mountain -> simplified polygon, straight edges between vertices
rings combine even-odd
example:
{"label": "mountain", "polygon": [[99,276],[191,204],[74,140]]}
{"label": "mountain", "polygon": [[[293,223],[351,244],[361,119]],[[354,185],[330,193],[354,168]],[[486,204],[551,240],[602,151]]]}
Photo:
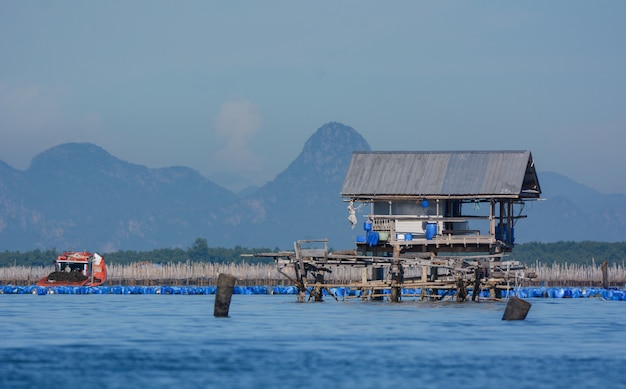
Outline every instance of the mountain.
{"label": "mountain", "polygon": [[[351,229],[347,220],[347,206],[339,195],[353,151],[371,151],[367,141],[354,129],[339,123],[327,123],[318,129],[306,142],[299,156],[273,180],[259,188],[251,188],[236,194],[201,176],[197,171],[184,167],[152,169],[120,160],[96,145],[85,143],[67,143],[49,149],[36,156],[26,171],[17,170],[0,160],[0,250],[67,249],[85,249],[107,252],[122,250],[146,250],[169,247],[190,247],[197,238],[204,238],[211,247],[262,247],[292,249],[294,240],[328,238],[332,249],[352,248],[357,231]],[[609,195],[600,193],[554,172],[542,172],[539,177],[545,201],[530,202],[524,212],[529,215],[515,226],[516,242],[521,243],[535,241],[541,242],[594,240],[599,241],[626,241],[626,195]]]}
{"label": "mountain", "polygon": [[259,188],[236,194],[204,178],[196,171],[183,167],[152,169],[120,160],[96,145],[85,143],[68,143],[51,148],[36,156],[27,170],[19,171],[0,161],[0,250],[65,249],[87,249],[108,252],[120,250],[143,250],[167,247],[189,247],[197,237],[206,238],[210,246],[231,247],[238,246],[291,248],[294,240],[308,237],[321,238],[327,237],[336,242],[352,242],[344,219],[347,214],[338,195],[353,151],[371,149],[364,138],[353,129],[338,123],[328,123],[317,130],[306,143],[300,155],[272,181]]}
{"label": "mountain", "polygon": [[525,210],[529,218],[520,221],[516,229],[517,243],[529,242],[582,241],[588,240],[596,241],[619,242],[626,241],[626,194],[604,194],[570,179],[555,172],[543,172],[538,174],[544,201],[530,202]]}
{"label": "mountain", "polygon": [[238,241],[245,247],[276,247],[287,248],[292,247],[295,240],[328,238],[331,244],[346,246],[352,244],[354,238],[348,229],[346,205],[341,201],[340,192],[353,152],[372,150],[366,140],[354,129],[339,123],[332,122],[321,127],[308,139],[298,157],[282,172],[276,178],[253,193],[244,197],[242,202],[229,212],[233,216],[229,219],[231,231],[238,234]]}
{"label": "mountain", "polygon": [[109,251],[124,249],[136,250],[190,244],[190,235],[199,237],[204,230],[219,230],[220,208],[239,200],[233,193],[207,180],[194,170],[183,167],[152,169],[117,159],[101,148],[92,144],[70,143],[54,147],[36,156],[27,170],[22,173],[5,169],[0,170],[2,187],[12,187],[12,191],[2,191],[0,199],[0,228],[1,248],[11,250],[55,247],[61,250],[70,248]]}

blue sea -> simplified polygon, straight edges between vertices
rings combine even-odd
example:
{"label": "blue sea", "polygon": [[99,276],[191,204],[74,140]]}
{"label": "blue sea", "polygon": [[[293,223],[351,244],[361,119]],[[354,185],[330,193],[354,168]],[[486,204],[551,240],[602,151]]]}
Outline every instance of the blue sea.
{"label": "blue sea", "polygon": [[428,302],[405,300],[400,303],[352,300],[297,303],[295,295],[233,295],[228,318],[214,318],[213,313],[215,295],[0,294],[0,388],[390,388],[563,388],[626,387],[626,302],[596,298],[574,299],[528,298],[532,306],[525,321],[501,321],[506,302]]}

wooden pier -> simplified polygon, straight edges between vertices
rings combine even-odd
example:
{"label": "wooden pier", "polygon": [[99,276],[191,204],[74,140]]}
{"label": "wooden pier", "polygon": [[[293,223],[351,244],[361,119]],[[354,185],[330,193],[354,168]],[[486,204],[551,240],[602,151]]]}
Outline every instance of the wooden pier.
{"label": "wooden pier", "polygon": [[[271,257],[275,261],[278,271],[298,288],[298,301],[303,302],[308,300],[323,301],[324,290],[334,297],[331,288],[338,287],[360,291],[359,296],[363,299],[387,299],[392,302],[398,302],[408,295],[402,291],[411,290],[419,290],[418,296],[423,299],[477,300],[479,292],[487,288],[490,292],[490,298],[496,299],[501,297],[501,291],[511,289],[534,278],[534,274],[527,271],[526,267],[517,261],[505,261],[502,254],[465,256],[436,256],[432,254],[406,253],[396,256],[359,255],[356,250],[329,252],[327,239],[318,240],[299,240],[294,243],[294,251],[252,254],[256,257]],[[325,275],[341,267],[362,268],[362,279],[358,282],[343,284],[325,283]]]}

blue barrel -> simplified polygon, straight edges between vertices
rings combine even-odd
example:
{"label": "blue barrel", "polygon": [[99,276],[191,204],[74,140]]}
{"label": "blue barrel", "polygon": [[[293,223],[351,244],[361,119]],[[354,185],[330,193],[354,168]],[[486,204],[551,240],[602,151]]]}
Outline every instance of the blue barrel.
{"label": "blue barrel", "polygon": [[364,222],[364,227],[363,227],[365,231],[371,231],[372,227],[372,223],[368,221],[369,222]]}
{"label": "blue barrel", "polygon": [[373,231],[369,231],[366,237],[367,243],[370,246],[374,246],[378,245],[379,239],[379,235],[378,233]]}
{"label": "blue barrel", "polygon": [[437,223],[435,222],[428,222],[426,226],[426,239],[428,240],[432,240],[435,235],[437,234]]}

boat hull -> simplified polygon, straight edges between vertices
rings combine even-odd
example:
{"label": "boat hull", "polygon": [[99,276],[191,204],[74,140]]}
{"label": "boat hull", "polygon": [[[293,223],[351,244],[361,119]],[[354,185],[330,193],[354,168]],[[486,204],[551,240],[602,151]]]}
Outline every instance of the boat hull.
{"label": "boat hull", "polygon": [[47,276],[42,278],[35,284],[38,286],[48,287],[59,286],[100,286],[105,284],[106,280],[102,281],[100,280],[96,280],[93,282],[89,282],[89,280],[83,281],[82,282],[78,281],[61,281],[49,280]]}

